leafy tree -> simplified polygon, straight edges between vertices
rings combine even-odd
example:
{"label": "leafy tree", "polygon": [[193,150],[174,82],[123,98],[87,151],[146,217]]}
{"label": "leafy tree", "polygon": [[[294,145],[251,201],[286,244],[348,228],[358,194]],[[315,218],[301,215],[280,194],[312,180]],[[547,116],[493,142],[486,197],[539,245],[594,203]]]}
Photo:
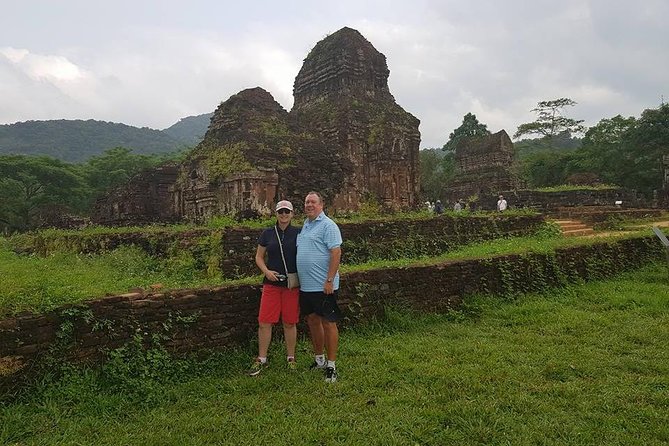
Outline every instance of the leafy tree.
{"label": "leafy tree", "polygon": [[567,169],[574,156],[572,152],[565,152],[549,150],[543,150],[529,154],[520,161],[520,175],[531,188],[560,185],[566,183]]}
{"label": "leafy tree", "polygon": [[463,116],[463,123],[449,135],[449,141],[441,148],[445,151],[454,151],[462,138],[480,136],[486,136],[491,134],[486,125],[479,122],[476,116],[470,112]]}
{"label": "leafy tree", "polygon": [[669,131],[669,104],[664,104],[656,109],[645,110],[638,119],[633,117],[626,118],[619,115],[609,119],[604,119],[586,132],[582,148],[578,149],[570,168],[573,172],[592,172],[598,174],[604,182],[638,190],[648,195],[662,186],[662,177],[661,158],[668,151]]}
{"label": "leafy tree", "polygon": [[99,195],[114,187],[127,182],[134,175],[142,170],[155,166],[163,159],[158,156],[142,155],[132,153],[131,149],[121,147],[117,147],[106,151],[101,155],[90,158],[86,163],[81,166],[82,172],[91,190],[91,199]]}
{"label": "leafy tree", "polygon": [[663,174],[662,167],[662,157],[669,152],[669,104],[665,103],[656,109],[648,109],[643,111],[635,126],[627,132],[626,137],[630,145],[636,148],[635,166],[637,167],[636,173],[638,179],[636,183],[639,190],[650,192],[655,189],[660,189],[662,185]]}
{"label": "leafy tree", "polygon": [[636,121],[634,117],[625,118],[619,115],[609,119],[602,119],[597,125],[592,127],[586,132],[581,149],[576,152],[575,157],[570,167],[571,172],[590,172],[598,174],[604,183],[620,184],[620,178],[631,171],[632,165],[626,162],[622,164],[624,160],[628,161],[628,145],[626,141],[628,131],[636,125]]}
{"label": "leafy tree", "polygon": [[452,151],[445,153],[441,150],[437,149],[425,149],[420,151],[421,183],[421,190],[424,197],[432,201],[444,196],[448,188],[448,184],[454,176],[454,157]]}
{"label": "leafy tree", "polygon": [[556,100],[538,102],[537,107],[531,111],[537,114],[537,118],[535,122],[521,124],[514,135],[514,139],[524,135],[539,135],[543,138],[552,146],[554,139],[559,135],[569,131],[569,136],[585,132],[585,127],[581,124],[584,120],[576,120],[562,116],[562,108],[576,105],[576,102],[567,98],[554,99]]}
{"label": "leafy tree", "polygon": [[573,137],[569,131],[565,131],[555,136],[551,142],[545,138],[530,138],[519,140],[514,143],[514,148],[518,157],[522,159],[534,153],[545,150],[562,151],[569,151],[579,148],[582,144],[582,138]]}
{"label": "leafy tree", "polygon": [[183,155],[182,153],[154,155],[139,155],[126,148],[117,147],[97,156],[82,164],[71,164],[46,156],[39,157],[20,155],[0,155],[0,232],[9,232],[29,230],[35,227],[49,214],[71,213],[86,215],[89,211],[95,197],[109,189],[125,182],[132,176],[142,170]]}
{"label": "leafy tree", "polygon": [[33,228],[38,222],[38,216],[41,210],[51,205],[60,205],[72,211],[82,210],[87,194],[87,185],[74,166],[49,157],[31,157],[18,155],[0,156],[0,228],[4,232],[20,231]]}

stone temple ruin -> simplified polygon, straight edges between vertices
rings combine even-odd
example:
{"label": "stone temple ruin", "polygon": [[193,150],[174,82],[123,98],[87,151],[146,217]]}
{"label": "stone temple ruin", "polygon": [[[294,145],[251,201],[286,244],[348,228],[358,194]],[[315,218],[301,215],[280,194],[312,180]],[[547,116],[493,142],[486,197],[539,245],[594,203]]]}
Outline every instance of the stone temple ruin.
{"label": "stone temple ruin", "polygon": [[388,87],[389,70],[384,56],[355,29],[342,28],[316,44],[306,58],[294,82],[294,107],[289,113],[267,92],[259,87],[241,91],[219,105],[204,138],[181,165],[166,165],[140,175],[97,201],[93,221],[100,224],[138,224],[156,221],[174,221],[182,219],[198,219],[225,213],[248,215],[270,213],[273,203],[285,198],[299,204],[308,191],[317,190],[323,193],[331,210],[355,210],[366,201],[375,201],[390,210],[413,208],[419,200],[419,120],[398,106]]}
{"label": "stone temple ruin", "polygon": [[456,147],[454,156],[455,160],[455,179],[449,186],[449,193],[448,200],[452,202],[461,199],[466,199],[474,197],[480,198],[496,194],[500,191],[515,189],[519,186],[519,182],[513,174],[511,168],[513,161],[514,153],[513,144],[506,131],[502,130],[494,134],[478,137],[462,138]]}
{"label": "stone temple ruin", "polygon": [[[514,153],[513,143],[505,131],[502,130],[494,134],[480,137],[466,137],[461,139],[455,149],[455,173],[454,180],[450,182],[446,199],[449,204],[461,199],[469,203],[470,209],[495,210],[498,194],[503,194],[512,206],[531,208],[548,214],[559,215],[566,209],[575,209],[619,212],[623,208],[648,208],[647,200],[635,191],[620,188],[596,190],[578,189],[560,192],[550,192],[526,189],[522,181],[516,177],[513,167]],[[666,197],[668,180],[665,179],[665,201]],[[658,204],[662,205],[662,197],[659,197]],[[615,202],[623,204],[616,207]]]}

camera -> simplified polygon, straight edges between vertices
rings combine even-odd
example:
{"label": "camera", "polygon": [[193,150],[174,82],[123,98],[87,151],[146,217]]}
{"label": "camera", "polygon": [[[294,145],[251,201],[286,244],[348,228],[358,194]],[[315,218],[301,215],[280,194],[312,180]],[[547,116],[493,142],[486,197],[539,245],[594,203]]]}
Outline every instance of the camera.
{"label": "camera", "polygon": [[282,274],[277,274],[275,275],[279,282],[280,281],[285,281],[287,278],[287,276]]}

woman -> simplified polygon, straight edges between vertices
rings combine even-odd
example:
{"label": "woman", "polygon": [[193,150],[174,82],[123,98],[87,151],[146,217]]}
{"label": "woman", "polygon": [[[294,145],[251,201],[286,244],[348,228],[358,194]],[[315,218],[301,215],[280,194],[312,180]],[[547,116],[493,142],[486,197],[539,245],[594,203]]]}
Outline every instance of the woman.
{"label": "woman", "polygon": [[258,335],[259,353],[249,371],[250,376],[257,376],[267,364],[267,355],[272,333],[272,325],[277,323],[280,316],[283,324],[287,353],[287,362],[290,369],[295,369],[295,353],[297,333],[296,327],[299,317],[299,287],[288,288],[287,274],[296,273],[296,239],[300,230],[290,224],[293,217],[293,205],[288,201],[284,200],[278,202],[275,208],[277,220],[276,225],[263,231],[259,239],[255,259],[256,263],[264,275],[262,294],[258,319],[259,323]]}

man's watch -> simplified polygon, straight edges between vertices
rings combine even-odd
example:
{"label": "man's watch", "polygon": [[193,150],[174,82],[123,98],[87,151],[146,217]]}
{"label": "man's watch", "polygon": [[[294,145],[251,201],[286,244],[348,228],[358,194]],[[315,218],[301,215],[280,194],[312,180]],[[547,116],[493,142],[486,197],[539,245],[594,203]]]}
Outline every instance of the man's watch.
{"label": "man's watch", "polygon": [[332,283],[334,279],[332,278],[327,278],[326,282],[331,283]]}

